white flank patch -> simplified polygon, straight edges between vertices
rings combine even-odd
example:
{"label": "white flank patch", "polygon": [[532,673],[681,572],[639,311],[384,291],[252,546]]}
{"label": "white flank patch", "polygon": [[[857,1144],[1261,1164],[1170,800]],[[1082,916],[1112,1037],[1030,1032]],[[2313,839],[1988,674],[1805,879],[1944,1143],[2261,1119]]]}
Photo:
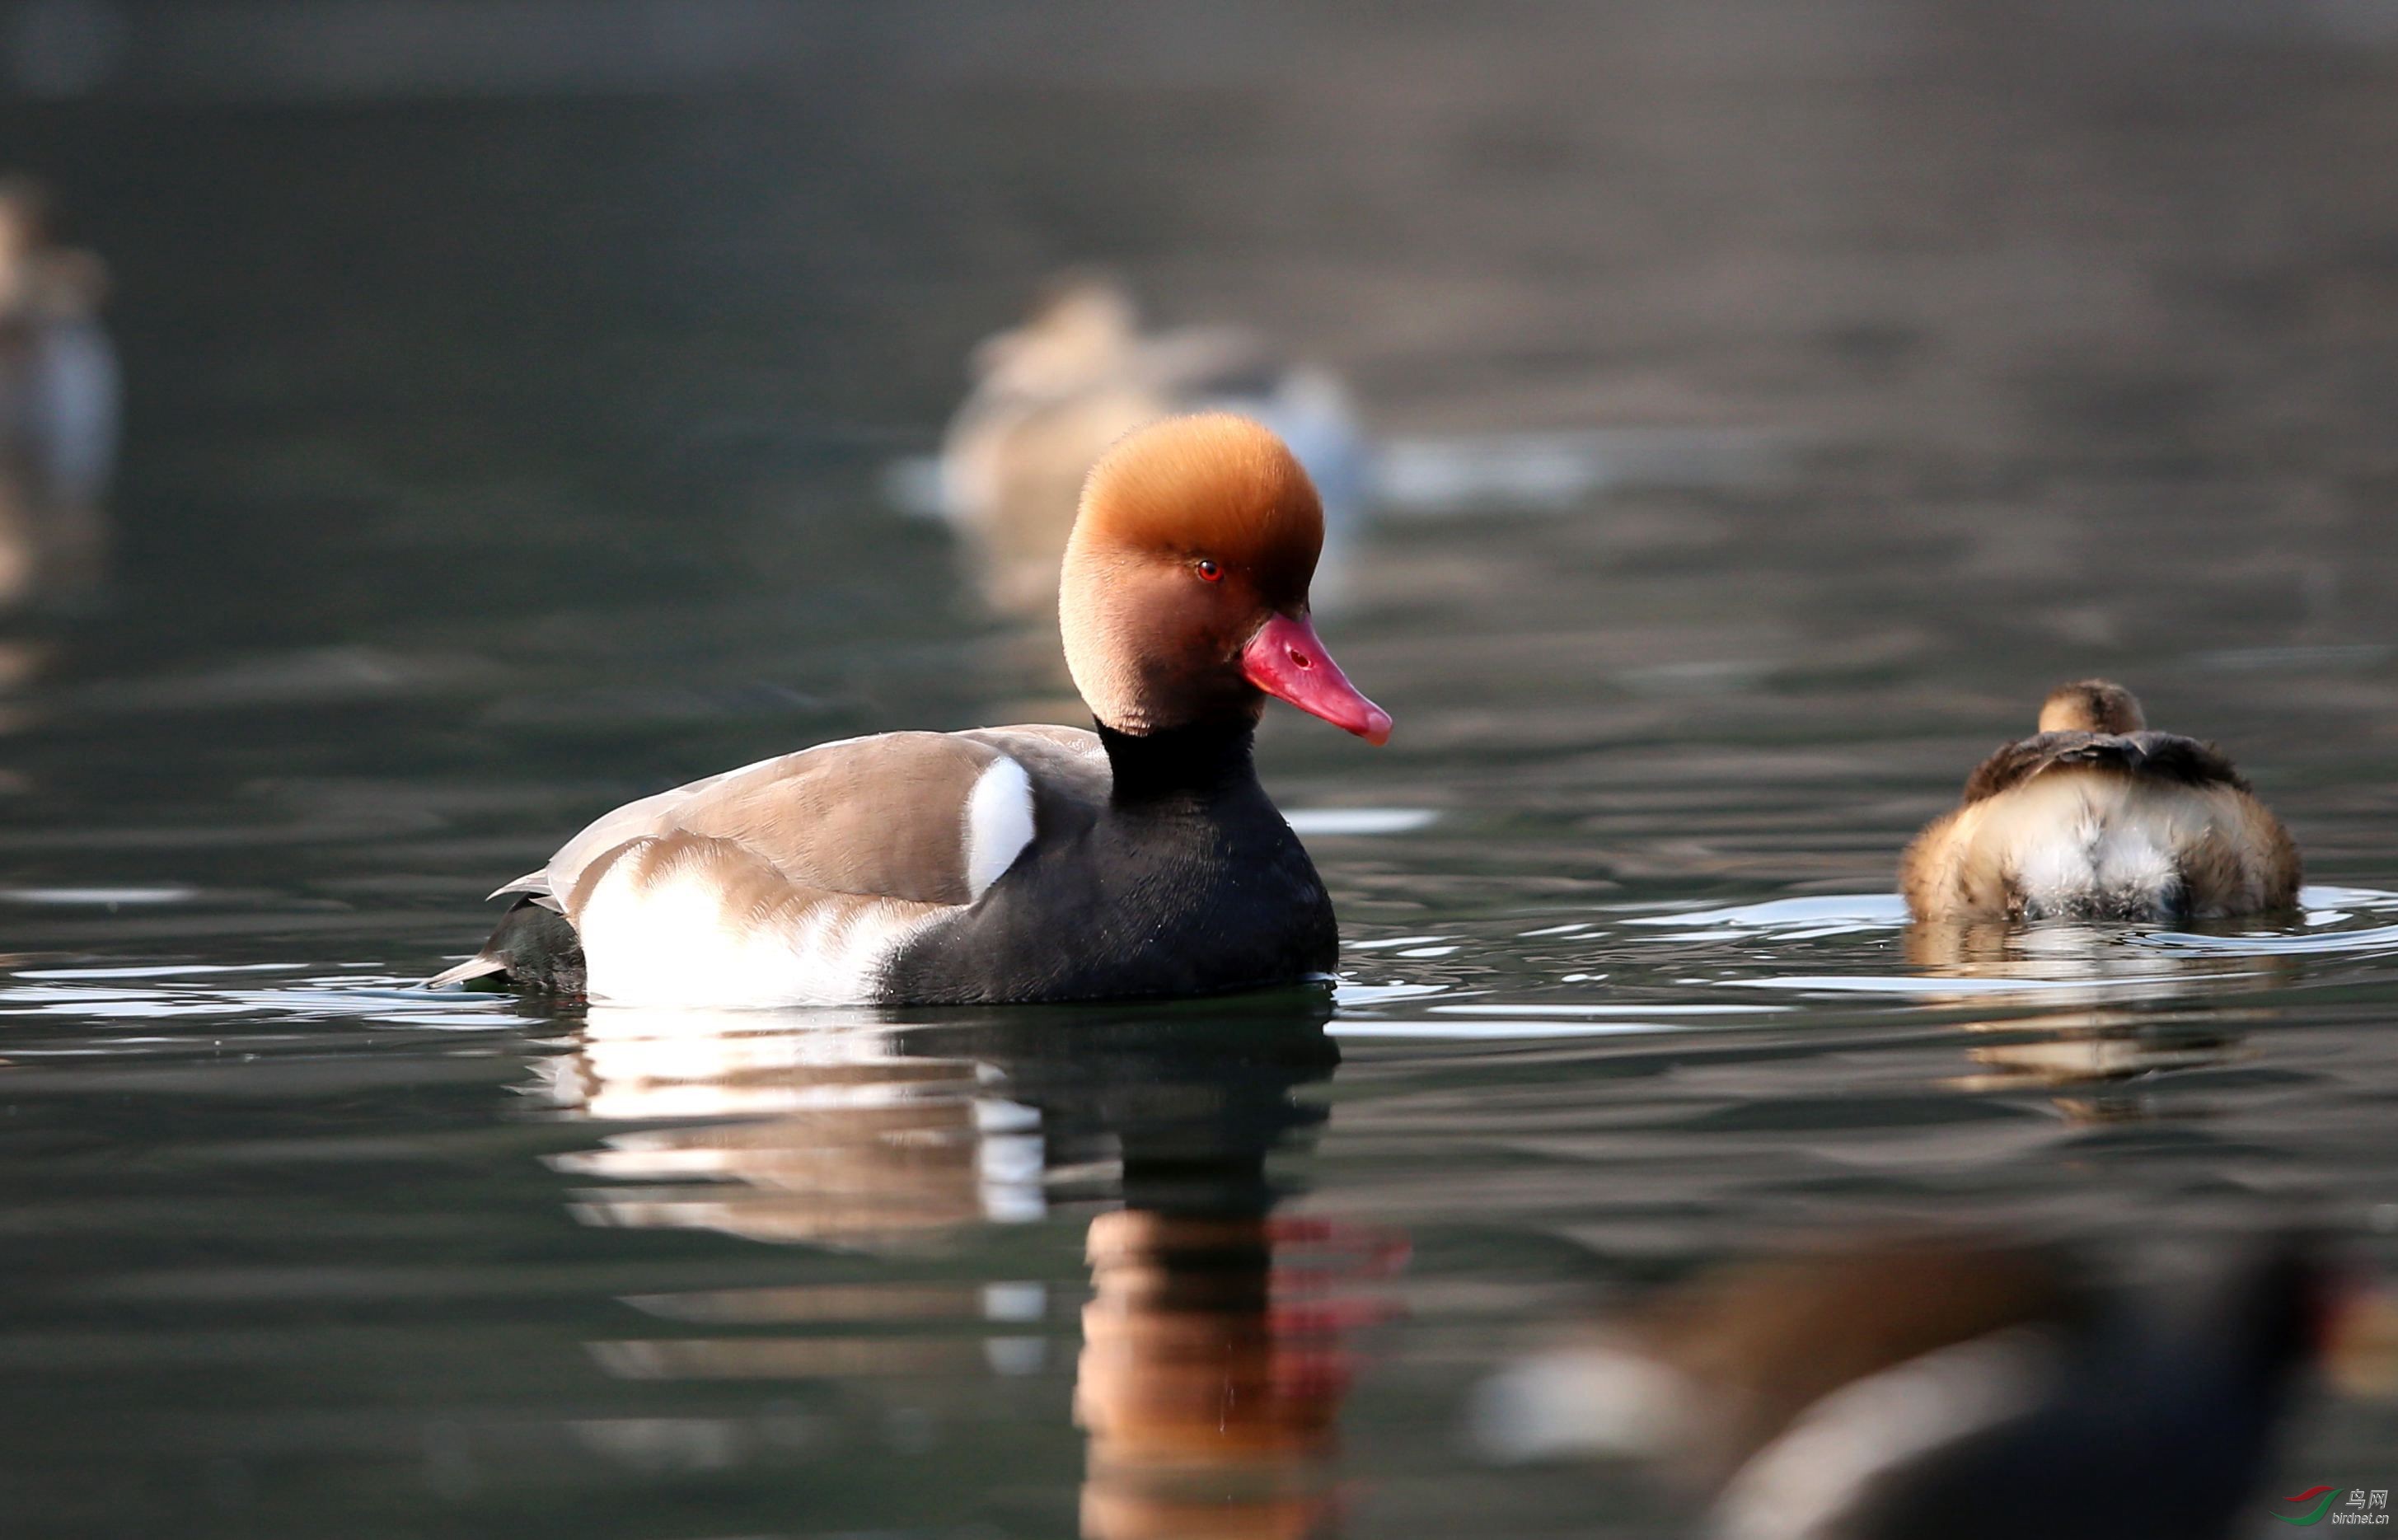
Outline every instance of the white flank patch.
{"label": "white flank patch", "polygon": [[1852,1384],[1814,1403],[1785,1433],[1751,1460],[1731,1482],[1715,1511],[1712,1533],[1728,1540],[1798,1540],[1840,1533],[1839,1520],[1878,1479],[1942,1446],[2029,1411],[2057,1367],[2059,1355],[2052,1337],[2036,1328],[2019,1328],[1931,1353]]}
{"label": "white flank patch", "polygon": [[750,910],[730,914],[707,862],[679,862],[638,882],[622,860],[602,876],[576,918],[589,968],[588,992],[593,1000],[627,1005],[746,1008],[872,1004],[880,998],[882,977],[891,958],[911,934],[940,917],[941,909],[896,900],[841,897],[762,916]]}
{"label": "white flank patch", "polygon": [[1034,837],[1034,804],[1028,773],[1018,762],[1003,754],[977,777],[966,805],[965,852],[966,880],[972,900],[978,900],[1015,861]]}

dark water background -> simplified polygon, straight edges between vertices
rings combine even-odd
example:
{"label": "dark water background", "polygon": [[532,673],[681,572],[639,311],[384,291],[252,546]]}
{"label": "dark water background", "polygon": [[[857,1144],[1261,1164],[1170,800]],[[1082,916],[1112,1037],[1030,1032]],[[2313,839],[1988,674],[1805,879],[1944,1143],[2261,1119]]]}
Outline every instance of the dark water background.
{"label": "dark water background", "polygon": [[[772,7],[702,7],[734,40],[649,77],[612,51],[453,87],[436,47],[316,74],[241,34],[306,7],[127,7],[118,79],[75,100],[0,103],[0,158],[47,175],[117,277],[114,318],[130,387],[115,587],[87,615],[13,629],[0,731],[0,1481],[8,1534],[720,1536],[1267,1533],[1169,1516],[1178,1480],[1282,1515],[1337,1501],[1355,1535],[1677,1534],[1678,1510],[1630,1472],[1488,1466],[1460,1431],[1470,1386],[1609,1289],[1846,1223],[1962,1215],[2102,1245],[2208,1242],[2306,1215],[2398,1265],[2397,797],[2398,31],[2372,7],[1725,5],[1634,7],[925,9],[842,20]],[[1387,435],[1700,427],[1772,445],[1765,474],[1601,491],[1563,509],[1392,521],[1362,541],[1331,644],[1400,726],[1380,753],[1285,712],[1265,732],[1266,779],[1287,809],[1354,815],[1311,837],[1351,945],[1339,999],[927,1016],[688,1020],[402,991],[480,939],[479,896],[617,801],[788,747],[886,726],[962,726],[1056,709],[1047,680],[974,602],[940,529],[882,506],[882,466],[933,441],[968,347],[1061,263],[1115,263],[1169,319],[1247,319],[1342,371]],[[2289,821],[2314,883],[2304,923],[2252,935],[2049,931],[2012,945],[1910,937],[1888,894],[1896,849],[2056,680],[2095,671],[2134,683],[2160,725],[2219,739]],[[1125,1411],[1179,1372],[1163,1339],[1192,1324],[1249,1341],[1246,1403],[1205,1358],[1192,1393],[1263,1429],[1229,1467],[1178,1467],[1178,1412]],[[2380,1485],[2398,1473],[2398,1412],[2318,1398],[2276,1479]],[[1160,1231],[1111,1273],[1123,1207]],[[1198,1273],[1202,1302],[1108,1282]]]}

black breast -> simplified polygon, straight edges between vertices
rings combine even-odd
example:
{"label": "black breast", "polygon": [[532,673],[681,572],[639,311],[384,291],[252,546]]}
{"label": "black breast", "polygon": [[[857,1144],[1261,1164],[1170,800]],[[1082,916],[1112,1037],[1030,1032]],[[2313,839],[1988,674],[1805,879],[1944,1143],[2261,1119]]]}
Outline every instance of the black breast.
{"label": "black breast", "polygon": [[922,1003],[1030,1002],[1192,995],[1289,984],[1334,971],[1339,939],[1330,900],[1307,854],[1255,779],[1244,730],[1235,745],[1177,744],[1148,740],[1130,750],[1106,733],[1115,777],[1109,799],[1086,809],[1039,807],[1034,844],[976,905],[918,937],[903,949],[885,978],[888,999]]}

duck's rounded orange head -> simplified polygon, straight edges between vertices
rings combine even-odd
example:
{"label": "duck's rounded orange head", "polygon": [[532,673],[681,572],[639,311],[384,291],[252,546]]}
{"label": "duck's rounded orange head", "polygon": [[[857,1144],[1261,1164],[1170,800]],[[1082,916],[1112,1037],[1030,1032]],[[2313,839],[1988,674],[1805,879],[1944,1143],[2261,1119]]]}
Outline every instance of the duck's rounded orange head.
{"label": "duck's rounded orange head", "polygon": [[2036,725],[2041,733],[2069,731],[2119,735],[2144,731],[2147,723],[2140,703],[2131,691],[2110,681],[2091,679],[2057,686],[2044,701]]}
{"label": "duck's rounded orange head", "polygon": [[1254,722],[1269,694],[1379,745],[1388,739],[1392,718],[1350,684],[1313,628],[1307,595],[1323,541],[1322,504],[1303,467],[1278,437],[1252,420],[1220,413],[1166,419],[1121,439],[1093,467],[1086,481],[1061,574],[1060,615],[1067,660],[1078,688],[1102,724],[1136,736],[1198,724]]}

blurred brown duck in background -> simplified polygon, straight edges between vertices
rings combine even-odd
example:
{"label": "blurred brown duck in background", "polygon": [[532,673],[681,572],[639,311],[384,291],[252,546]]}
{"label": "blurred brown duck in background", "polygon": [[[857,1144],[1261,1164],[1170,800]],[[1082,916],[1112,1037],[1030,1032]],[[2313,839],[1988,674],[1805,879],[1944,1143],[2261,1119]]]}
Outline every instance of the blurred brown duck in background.
{"label": "blurred brown duck in background", "polygon": [[1329,372],[1285,360],[1260,337],[1241,328],[1215,326],[1145,332],[1135,299],[1121,281],[1104,273],[1076,271],[1055,279],[1024,322],[983,340],[971,357],[972,387],[945,429],[939,463],[939,510],[966,541],[977,563],[975,580],[994,610],[1019,617],[1039,617],[1057,602],[1058,568],[1085,475],[1111,443],[1136,429],[1176,413],[1229,410],[1260,422],[1290,446],[1323,498],[1327,546],[1335,550],[1364,493],[1367,447],[1344,388]]}
{"label": "blurred brown duck in background", "polygon": [[1053,278],[1023,320],[979,342],[969,357],[970,389],[949,421],[935,458],[904,457],[886,467],[884,494],[904,511],[944,519],[961,537],[985,603],[1013,620],[1044,620],[1055,607],[1057,569],[1084,476],[1112,441],[1169,414],[1222,410],[1260,421],[1288,444],[1319,491],[1327,536],[1315,593],[1320,607],[1342,601],[1349,547],[1367,520],[1446,518],[1502,512],[1574,513],[1617,488],[1747,484],[1770,474],[1784,457],[1779,437],[1745,428],[1578,425],[1565,429],[1378,438],[1368,433],[1341,378],[1324,366],[1295,358],[1252,329],[1219,324],[1149,330],[1128,286],[1106,272],[1076,268]]}
{"label": "blurred brown duck in background", "polygon": [[2287,909],[2296,903],[2300,878],[2299,854],[2281,822],[2258,801],[2230,761],[2209,743],[2148,729],[2144,712],[2132,692],[2106,680],[2089,680],[2060,686],[2042,704],[2036,736],[1998,749],[1969,777],[1960,807],[1927,826],[1901,858],[1901,885],[1911,912],[1920,921],[2071,918],[2169,921],[2219,918]]}
{"label": "blurred brown duck in background", "polygon": [[1475,1405],[1475,1433],[1501,1458],[1624,1453],[1652,1460],[1712,1506],[1705,1532],[1728,1540],[1893,1540],[2228,1534],[2267,1471],[2277,1429],[2310,1365],[2324,1364],[2355,1390],[2385,1392],[2392,1344],[2390,1299],[2343,1276],[2314,1239],[2293,1234],[2248,1238],[2144,1287],[2099,1288],[2082,1263],[2055,1248],[1964,1235],[1866,1236],[1800,1255],[1731,1264],[1668,1290],[1616,1317],[1594,1342],[1528,1358],[1484,1385]]}
{"label": "blurred brown duck in background", "polygon": [[87,586],[100,576],[107,532],[100,509],[114,463],[118,430],[119,382],[115,354],[97,316],[108,284],[106,267],[96,255],[57,242],[49,194],[37,182],[0,176],[0,607]]}

